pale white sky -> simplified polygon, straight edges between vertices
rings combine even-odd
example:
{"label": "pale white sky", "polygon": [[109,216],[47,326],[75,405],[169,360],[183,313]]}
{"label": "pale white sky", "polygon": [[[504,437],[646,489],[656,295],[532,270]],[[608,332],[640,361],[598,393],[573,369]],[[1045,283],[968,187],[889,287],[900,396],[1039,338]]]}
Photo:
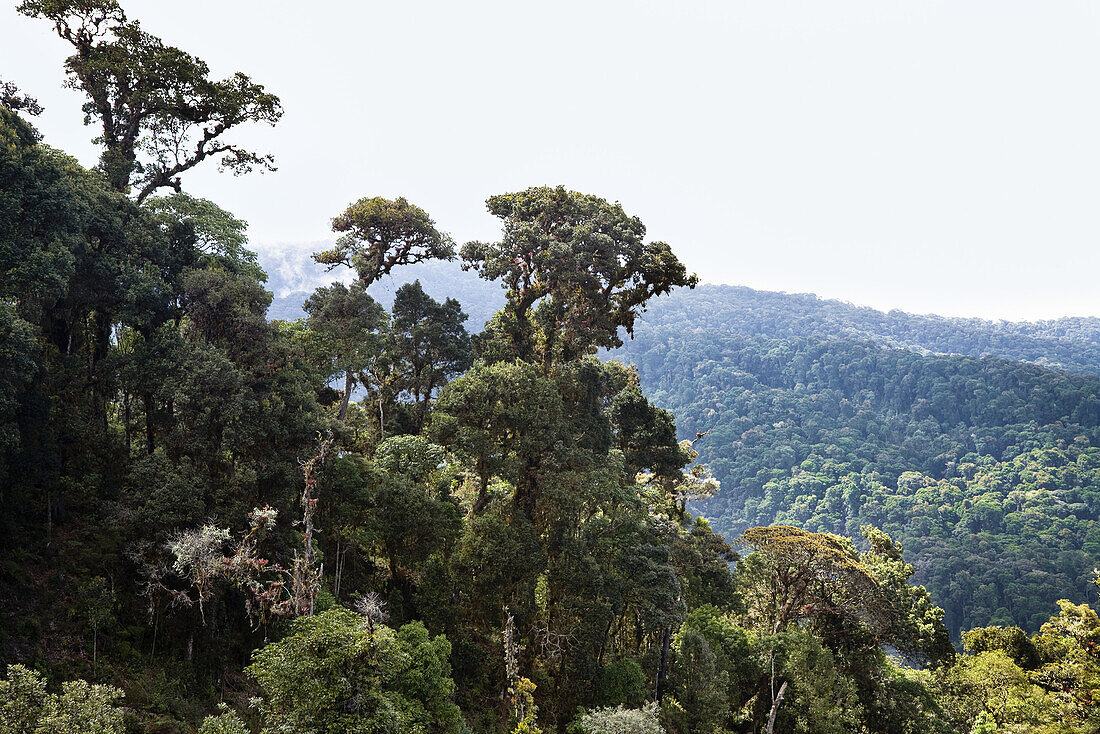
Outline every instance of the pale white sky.
{"label": "pale white sky", "polygon": [[[499,230],[482,205],[487,195],[553,183],[620,201],[708,282],[819,294],[885,309],[1013,319],[1100,314],[1100,3],[1053,0],[866,0],[723,2],[300,2],[265,0],[122,0],[124,8],[154,34],[206,60],[219,76],[242,70],[281,96],[287,113],[278,127],[242,131],[237,138],[278,157],[278,173],[237,178],[208,169],[190,172],[184,188],[214,200],[250,222],[253,248],[325,239],[330,218],[361,195],[405,196],[427,210],[458,241],[493,238]],[[81,127],[80,96],[61,87],[67,46],[41,21],[25,19],[5,0],[0,5],[0,76],[17,82],[48,108],[37,124],[50,143],[94,164],[93,129]]]}

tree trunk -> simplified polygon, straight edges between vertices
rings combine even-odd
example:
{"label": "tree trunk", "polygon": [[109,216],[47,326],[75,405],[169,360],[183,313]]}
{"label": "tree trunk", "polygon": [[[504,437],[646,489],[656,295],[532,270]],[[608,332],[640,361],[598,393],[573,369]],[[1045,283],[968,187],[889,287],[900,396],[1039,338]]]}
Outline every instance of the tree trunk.
{"label": "tree trunk", "polygon": [[380,442],[385,439],[384,408],[384,400],[382,396],[381,390],[379,390],[379,398],[378,402],[379,414],[379,440]]}
{"label": "tree trunk", "polygon": [[345,382],[344,393],[340,405],[338,416],[339,421],[344,422],[346,417],[351,393],[354,385],[354,381],[350,369],[345,374]]}
{"label": "tree trunk", "polygon": [[658,705],[662,703],[665,690],[671,634],[669,627],[662,628],[661,641],[661,654],[656,679],[655,699]]}
{"label": "tree trunk", "polygon": [[778,692],[773,701],[766,729],[766,734],[774,734],[774,727],[778,709],[784,697],[788,682],[784,681],[781,685]]}
{"label": "tree trunk", "polygon": [[340,540],[338,538],[336,548],[336,565],[334,574],[333,589],[333,593],[336,599],[339,600],[342,577],[343,561],[343,553]]}

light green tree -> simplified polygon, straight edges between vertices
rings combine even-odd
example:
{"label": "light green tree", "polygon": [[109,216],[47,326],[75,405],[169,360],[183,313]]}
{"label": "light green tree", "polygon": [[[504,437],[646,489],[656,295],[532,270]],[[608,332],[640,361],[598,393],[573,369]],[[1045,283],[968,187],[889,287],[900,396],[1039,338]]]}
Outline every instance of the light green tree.
{"label": "light green tree", "polygon": [[295,734],[306,731],[321,734],[379,734],[396,731],[414,734],[443,734],[460,731],[461,712],[453,702],[454,688],[449,664],[450,644],[444,636],[431,637],[420,622],[412,622],[394,630],[339,606],[311,617],[296,618],[288,636],[259,650],[247,670],[259,684],[263,693],[261,709],[267,734]]}
{"label": "light green tree", "polygon": [[0,732],[7,734],[124,734],[123,713],[115,704],[123,695],[122,691],[111,686],[91,685],[82,680],[64,682],[60,693],[47,693],[45,683],[41,675],[20,665],[10,665],[7,670],[7,680],[0,680]]}

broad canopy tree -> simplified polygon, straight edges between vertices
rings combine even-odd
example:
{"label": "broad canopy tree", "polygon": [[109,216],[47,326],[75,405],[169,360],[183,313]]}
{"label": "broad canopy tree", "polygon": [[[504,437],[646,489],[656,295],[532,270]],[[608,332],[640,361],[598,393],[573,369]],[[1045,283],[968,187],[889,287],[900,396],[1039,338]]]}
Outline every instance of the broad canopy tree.
{"label": "broad canopy tree", "polygon": [[250,151],[227,139],[227,133],[248,121],[275,124],[283,114],[279,99],[240,71],[224,80],[211,79],[208,64],[144,31],[138,21],[130,21],[116,0],[25,0],[18,8],[22,14],[50,21],[59,37],[69,43],[75,52],[65,61],[71,87],[82,91],[89,97],[84,106],[86,124],[96,123],[101,131],[94,141],[102,146],[101,167],[113,191],[132,192],[138,204],[160,188],[181,189],[180,175],[210,158],[218,158],[221,167],[240,175],[256,168],[274,170],[272,156]]}
{"label": "broad canopy tree", "polygon": [[516,358],[541,363],[544,369],[557,362],[574,360],[596,349],[621,346],[619,327],[632,336],[636,317],[651,297],[662,295],[679,286],[693,287],[697,282],[664,242],[644,242],[646,229],[639,218],[627,215],[619,204],[591,195],[545,186],[490,197],[486,203],[490,212],[504,222],[503,238],[496,243],[469,242],[461,250],[465,268],[474,270],[487,280],[501,280],[507,291],[507,303],[498,325],[511,340]]}
{"label": "broad canopy tree", "polygon": [[855,681],[864,719],[874,719],[885,701],[898,702],[909,696],[901,689],[890,691],[890,667],[882,648],[889,646],[909,659],[937,668],[955,657],[943,623],[943,610],[932,605],[924,588],[908,586],[914,568],[901,560],[901,548],[886,534],[869,526],[862,528],[871,550],[859,554],[850,539],[784,526],[750,528],[741,537],[741,543],[755,551],[738,563],[734,577],[745,604],[744,625],[758,634],[766,655],[753,707],[753,718],[772,732],[789,686],[801,697],[814,689],[815,681],[805,679],[806,666],[793,665],[792,653],[805,643],[799,640],[810,633],[816,640],[812,643],[827,651],[828,667]]}
{"label": "broad canopy tree", "polygon": [[424,210],[401,197],[391,201],[379,196],[355,201],[332,221],[332,229],[341,235],[333,248],[313,255],[316,261],[332,268],[342,265],[352,268],[366,288],[398,266],[418,263],[433,259],[451,259],[454,254],[453,244],[448,236],[437,229],[435,223]]}

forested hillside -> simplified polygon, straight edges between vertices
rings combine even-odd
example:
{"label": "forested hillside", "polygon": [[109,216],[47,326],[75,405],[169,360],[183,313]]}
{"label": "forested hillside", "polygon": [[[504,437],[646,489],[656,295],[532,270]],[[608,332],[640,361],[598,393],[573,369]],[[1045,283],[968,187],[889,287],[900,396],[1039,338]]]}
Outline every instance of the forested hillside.
{"label": "forested hillside", "polygon": [[693,290],[676,292],[655,302],[641,321],[647,329],[687,333],[703,331],[778,339],[858,340],[929,353],[1001,357],[1035,363],[1081,373],[1100,374],[1100,318],[1090,317],[1033,322],[993,321],[910,314],[895,310],[887,313],[834,300],[824,300],[812,295],[777,293],[725,285],[703,285]]}
{"label": "forested hillside", "polygon": [[[48,145],[32,122],[40,105],[0,79],[0,609],[0,731],[24,734],[470,734],[669,734],[1095,732],[1100,724],[1100,616],[1084,601],[1097,548],[1099,380],[994,358],[928,356],[867,343],[645,327],[639,318],[648,303],[698,284],[668,243],[647,239],[643,220],[602,197],[546,185],[490,196],[485,207],[499,222],[499,239],[457,245],[422,207],[373,195],[333,206],[333,238],[310,257],[340,278],[312,283],[299,312],[269,313],[273,298],[243,221],[210,200],[183,191],[188,171],[215,158],[235,173],[274,168],[273,156],[232,142],[238,126],[280,121],[281,100],[242,72],[217,80],[204,62],[150,34],[113,0],[25,0],[18,11],[49,26],[72,51],[64,71],[85,105],[102,158],[92,169]],[[454,260],[485,284],[456,291],[417,279]],[[500,301],[484,328],[471,323],[461,297],[493,292]],[[942,602],[964,649],[952,647]]]}
{"label": "forested hillside", "polygon": [[676,330],[650,332],[623,349],[624,356],[638,365],[644,391],[656,402],[676,414],[682,435],[708,434],[695,444],[722,487],[720,493],[697,506],[718,531],[732,538],[749,526],[777,522],[854,536],[862,524],[873,523],[901,539],[918,571],[917,578],[945,608],[952,631],[993,623],[1036,628],[1045,620],[1044,610],[1060,597],[1086,600],[1100,545],[1100,451],[1096,449],[1100,416],[1100,380],[1000,359],[924,355],[857,342],[753,338]]}
{"label": "forested hillside", "polygon": [[[701,332],[782,339],[800,338],[863,341],[925,353],[999,357],[1034,363],[1077,373],[1100,374],[1100,317],[1085,317],[1033,322],[994,321],[910,314],[899,311],[884,312],[811,295],[771,292],[736,286],[701,284],[694,289],[675,291],[653,301],[639,318],[635,337],[643,345],[662,331],[687,334]],[[317,285],[323,284],[327,274],[310,259],[306,249],[278,248],[259,254],[275,298],[269,314],[271,318],[292,319],[302,316],[301,304]],[[432,294],[463,293],[473,330],[477,330],[504,304],[504,294],[499,284],[482,281],[455,262],[433,262],[409,266],[400,280],[419,279]],[[399,281],[391,279],[373,285],[372,294],[382,302],[390,302]]]}
{"label": "forested hillside", "polygon": [[[1058,598],[1090,599],[1092,570],[1100,561],[1100,453],[1097,449],[1100,381],[1087,375],[1100,372],[1100,319],[1088,318],[1031,323],[993,322],[880,312],[811,296],[763,292],[745,288],[701,285],[656,298],[639,318],[634,338],[609,356],[637,365],[644,394],[676,416],[682,439],[708,433],[696,446],[722,488],[715,497],[692,505],[729,539],[751,526],[781,523],[858,538],[861,525],[874,524],[902,540],[922,582],[947,611],[947,622],[956,640],[964,629],[995,623],[1038,629]],[[436,263],[411,269],[427,286],[444,292],[450,284],[495,305],[504,291],[469,288],[457,263]],[[1081,376],[1040,366],[1060,364]]]}

